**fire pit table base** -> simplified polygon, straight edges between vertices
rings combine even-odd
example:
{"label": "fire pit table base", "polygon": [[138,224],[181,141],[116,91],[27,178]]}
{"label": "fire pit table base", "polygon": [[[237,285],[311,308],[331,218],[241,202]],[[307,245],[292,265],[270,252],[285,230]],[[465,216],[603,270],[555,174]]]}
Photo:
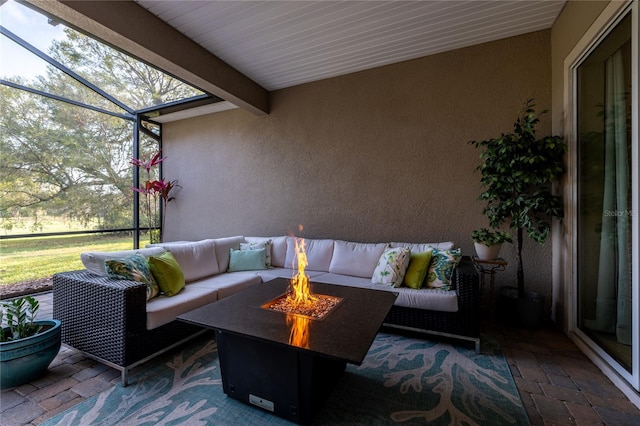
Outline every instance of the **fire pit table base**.
{"label": "fire pit table base", "polygon": [[314,293],[339,298],[340,302],[320,320],[263,308],[265,304],[286,293],[289,283],[288,279],[275,279],[268,282],[250,287],[225,298],[178,316],[180,320],[215,330],[224,392],[230,397],[261,408],[294,422],[309,423],[346,368],[346,364],[361,365],[379,329],[397,297],[393,292],[317,283],[311,283]]}
{"label": "fire pit table base", "polygon": [[345,370],[346,363],[288,347],[232,334],[226,332],[216,331],[216,337],[224,392],[230,397],[261,408],[294,422],[304,424],[309,423]]}

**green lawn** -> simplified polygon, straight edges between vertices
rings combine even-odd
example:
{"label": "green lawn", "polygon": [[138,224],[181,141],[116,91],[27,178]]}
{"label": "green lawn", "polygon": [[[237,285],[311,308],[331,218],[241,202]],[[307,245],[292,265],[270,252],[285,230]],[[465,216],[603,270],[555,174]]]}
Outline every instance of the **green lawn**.
{"label": "green lawn", "polygon": [[[132,236],[103,236],[99,234],[84,234],[79,235],[13,239],[0,241],[0,285],[6,285],[48,277],[57,272],[84,269],[80,259],[80,253],[87,251],[111,251],[132,249],[133,245]],[[143,241],[140,246],[144,246]]]}

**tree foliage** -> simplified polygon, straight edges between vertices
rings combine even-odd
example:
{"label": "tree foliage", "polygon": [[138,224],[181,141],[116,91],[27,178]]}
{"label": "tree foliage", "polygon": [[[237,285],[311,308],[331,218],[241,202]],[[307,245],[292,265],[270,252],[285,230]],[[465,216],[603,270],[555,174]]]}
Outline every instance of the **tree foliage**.
{"label": "tree foliage", "polygon": [[[129,162],[132,156],[134,121],[128,120],[5,86],[0,86],[0,94],[3,100],[0,122],[0,217],[3,227],[8,228],[25,217],[32,218],[34,232],[39,226],[39,218],[45,213],[78,221],[84,227],[97,223],[100,228],[127,228],[132,226],[132,166]],[[70,29],[65,29],[66,38],[52,43],[47,53],[52,57],[134,110],[198,94],[194,89],[173,78],[89,37]],[[12,81],[45,92],[123,114],[124,110],[54,67],[49,66],[47,73],[28,82],[18,76],[11,77]],[[158,145],[147,141],[141,149],[142,154],[158,150]]]}
{"label": "tree foliage", "polygon": [[518,264],[518,285],[520,296],[524,296],[524,277],[522,263],[522,254],[523,232],[539,243],[544,243],[548,237],[551,230],[551,217],[562,217],[563,213],[561,198],[553,194],[551,186],[565,171],[564,158],[567,146],[560,136],[537,137],[535,129],[540,120],[534,109],[533,99],[529,99],[515,121],[513,133],[501,134],[499,138],[469,142],[482,150],[480,156],[482,163],[476,168],[481,174],[481,182],[484,189],[479,198],[487,202],[483,212],[488,218],[491,226],[497,228],[506,222],[511,228],[516,230],[516,253]]}

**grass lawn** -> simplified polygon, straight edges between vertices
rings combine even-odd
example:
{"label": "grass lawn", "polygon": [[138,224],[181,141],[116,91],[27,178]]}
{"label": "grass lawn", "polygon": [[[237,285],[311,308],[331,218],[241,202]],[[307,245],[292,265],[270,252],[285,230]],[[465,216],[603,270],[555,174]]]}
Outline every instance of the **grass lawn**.
{"label": "grass lawn", "polygon": [[[75,270],[84,268],[80,260],[80,253],[87,251],[106,251],[127,250],[133,248],[133,240],[131,236],[105,236],[98,234],[78,235],[13,239],[0,241],[0,285],[13,284],[52,276],[54,273]],[[140,246],[144,246],[142,240]]]}

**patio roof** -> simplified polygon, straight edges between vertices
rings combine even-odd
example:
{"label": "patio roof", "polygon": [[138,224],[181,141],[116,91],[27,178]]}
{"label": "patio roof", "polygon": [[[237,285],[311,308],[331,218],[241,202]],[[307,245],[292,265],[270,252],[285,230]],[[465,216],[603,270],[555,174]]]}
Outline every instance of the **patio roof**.
{"label": "patio roof", "polygon": [[55,2],[38,0],[27,1],[53,15],[133,54],[230,103],[227,107],[238,106],[257,114],[269,113],[268,92],[274,90],[408,60],[420,57],[535,31],[550,28],[565,4],[566,0],[532,1],[357,1],[335,2],[330,1],[280,2],[261,1],[239,2],[204,2],[182,1],[161,2],[142,0],[118,2],[70,1]]}

